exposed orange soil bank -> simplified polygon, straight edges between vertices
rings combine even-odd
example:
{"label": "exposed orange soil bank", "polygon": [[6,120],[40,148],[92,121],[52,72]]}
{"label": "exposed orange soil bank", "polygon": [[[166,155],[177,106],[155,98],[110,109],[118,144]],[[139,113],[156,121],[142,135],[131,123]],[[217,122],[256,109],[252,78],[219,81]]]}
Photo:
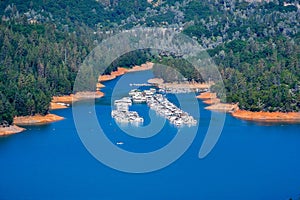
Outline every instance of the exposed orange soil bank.
{"label": "exposed orange soil bank", "polygon": [[143,64],[140,66],[134,66],[133,68],[129,69],[124,68],[120,67],[117,68],[117,71],[110,72],[112,73],[108,75],[102,75],[98,77],[98,82],[102,82],[109,81],[114,79],[118,76],[120,76],[126,73],[130,72],[143,71],[152,69],[154,64],[150,62],[145,63],[147,64]]}
{"label": "exposed orange soil bank", "polygon": [[216,93],[206,92],[204,93],[202,93],[196,97],[200,99],[206,104],[210,104],[210,106],[205,107],[205,109],[214,111],[225,112],[230,112],[230,113],[234,112],[239,109],[238,106],[238,104],[233,104],[221,103],[219,98],[217,98]]}
{"label": "exposed orange soil bank", "polygon": [[99,75],[98,81],[101,82],[112,80],[116,78],[116,76],[114,75],[101,75],[100,77]]}
{"label": "exposed orange soil bank", "polygon": [[215,103],[217,104],[213,104],[209,106],[205,107],[205,109],[210,110],[222,112],[227,112],[232,113],[237,112],[235,111],[239,109],[237,104],[233,104],[219,103]]}
{"label": "exposed orange soil bank", "polygon": [[52,104],[56,104],[55,107],[58,103],[58,107],[60,106],[59,103],[72,104],[72,102],[74,102],[86,99],[96,98],[100,98],[104,96],[104,93],[99,91],[95,91],[97,92],[79,92],[74,95],[74,94],[67,95],[61,96],[55,96],[53,97],[51,102]]}
{"label": "exposed orange soil bank", "polygon": [[71,104],[73,102],[74,96],[72,93],[71,95],[57,96],[53,96],[52,99],[51,103],[62,103]]}
{"label": "exposed orange soil bank", "polygon": [[112,74],[110,75],[119,76],[123,75],[128,72],[128,69],[122,67],[118,67],[117,70],[118,71],[114,71],[110,73]]}
{"label": "exposed orange soil bank", "polygon": [[[39,115],[31,116],[23,116],[14,118],[14,125],[7,127],[0,127],[0,136],[9,135],[21,132],[26,129],[16,126],[17,125],[36,125],[45,124],[65,119],[64,118],[53,114],[48,114],[44,116]],[[67,108],[67,105],[63,104],[72,104],[72,102],[78,101],[86,99],[100,98],[104,96],[104,93],[98,90],[106,86],[98,82],[96,86],[97,90],[96,92],[79,92],[75,94],[60,96],[54,96],[50,104],[50,110]],[[140,66],[136,66],[129,70],[125,68],[119,67],[117,71],[112,72],[110,75],[106,75],[100,76],[98,80],[99,82],[111,80],[115,78],[128,72],[142,71],[152,69],[153,63],[148,62]]]}
{"label": "exposed orange soil bank", "polygon": [[52,114],[48,114],[44,116],[41,115],[29,116],[14,117],[14,124],[22,126],[23,125],[36,125],[45,124],[57,121],[63,120],[65,118]]}
{"label": "exposed orange soil bank", "polygon": [[216,98],[211,98],[213,99],[208,99],[203,101],[203,103],[211,105],[213,104],[217,104],[220,103],[220,99]]}
{"label": "exposed orange soil bank", "polygon": [[212,105],[206,107],[205,109],[216,111],[226,112],[230,112],[233,116],[239,119],[254,121],[261,122],[300,122],[300,112],[290,112],[286,113],[282,112],[264,112],[262,111],[258,112],[254,112],[242,110],[239,109],[238,104],[232,104],[220,103],[220,99],[217,98],[215,93],[205,92],[196,97],[205,101],[202,101],[207,104],[211,104]]}
{"label": "exposed orange soil bank", "polygon": [[201,94],[196,97],[203,100],[216,99],[217,98],[216,93],[206,92],[202,93]]}
{"label": "exposed orange soil bank", "polygon": [[142,66],[134,66],[133,68],[129,69],[128,68],[128,72],[132,72],[141,71],[149,70],[153,68],[154,63],[150,62],[145,62],[147,63],[140,65]]}
{"label": "exposed orange soil bank", "polygon": [[120,76],[128,72],[128,69],[120,67],[119,68],[118,66],[117,71],[110,72],[112,73],[108,75],[102,75],[98,77],[98,82],[103,82],[115,79],[118,76]]}
{"label": "exposed orange soil bank", "polygon": [[50,106],[49,109],[52,110],[62,109],[69,108],[67,106],[59,103],[56,103],[50,102]]}
{"label": "exposed orange soil bank", "polygon": [[0,127],[0,136],[5,136],[14,134],[19,133],[25,130],[24,128],[19,127],[15,125],[12,125],[8,127]]}
{"label": "exposed orange soil bank", "polygon": [[[52,114],[48,114],[44,116],[40,115],[30,116],[25,116],[15,117],[13,123],[16,124],[12,126],[8,127],[0,127],[0,136],[9,135],[21,132],[25,130],[26,129],[16,126],[14,126],[17,125],[21,126],[24,125],[36,125],[47,124],[53,122],[59,121],[64,119],[65,118]],[[67,106],[61,103],[70,104],[74,101],[77,101],[87,99],[96,98],[100,98],[104,96],[103,92],[98,91],[96,92],[79,92],[74,95],[73,94],[65,96],[54,96],[51,103],[50,104],[50,110],[67,108]]]}
{"label": "exposed orange soil bank", "polygon": [[96,90],[99,91],[100,89],[105,87],[106,86],[100,83],[97,83],[96,86]]}
{"label": "exposed orange soil bank", "polygon": [[258,112],[254,112],[242,110],[237,110],[236,112],[232,113],[233,116],[240,119],[253,121],[266,122],[300,122],[300,113],[298,112],[290,112],[286,113],[280,112],[264,112],[262,111]]}

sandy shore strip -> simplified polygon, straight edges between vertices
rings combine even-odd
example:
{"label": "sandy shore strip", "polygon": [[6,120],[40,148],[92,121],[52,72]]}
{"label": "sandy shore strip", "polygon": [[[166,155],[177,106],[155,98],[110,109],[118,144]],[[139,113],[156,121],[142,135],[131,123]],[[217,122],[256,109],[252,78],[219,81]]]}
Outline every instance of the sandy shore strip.
{"label": "sandy shore strip", "polygon": [[26,125],[36,125],[47,124],[53,122],[59,121],[64,119],[63,117],[52,114],[48,114],[44,116],[41,115],[27,116],[14,117],[14,124],[19,126]]}
{"label": "sandy shore strip", "polygon": [[238,110],[231,115],[239,119],[251,121],[264,122],[300,122],[300,112],[286,112],[288,113],[280,112],[265,112],[261,111],[259,112],[255,112],[242,110]]}
{"label": "sandy shore strip", "polygon": [[12,125],[8,127],[0,127],[0,136],[6,136],[22,132],[23,131],[27,129],[23,128],[22,128],[15,125]]}

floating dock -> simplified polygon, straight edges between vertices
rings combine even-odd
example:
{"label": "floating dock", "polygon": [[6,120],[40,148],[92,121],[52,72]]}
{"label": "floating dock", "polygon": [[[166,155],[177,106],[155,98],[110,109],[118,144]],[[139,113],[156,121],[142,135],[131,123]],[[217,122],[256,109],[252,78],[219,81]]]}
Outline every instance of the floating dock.
{"label": "floating dock", "polygon": [[129,111],[129,107],[134,103],[147,103],[148,106],[157,113],[167,119],[173,124],[177,126],[182,126],[184,125],[193,126],[197,125],[197,120],[196,120],[186,112],[183,111],[172,103],[164,96],[161,94],[156,92],[156,89],[152,88],[151,89],[142,91],[137,89],[134,89],[129,92],[129,97],[124,97],[121,99],[113,101],[117,110],[112,110],[111,114],[114,119],[118,122],[123,123],[143,123],[144,119],[135,111]]}

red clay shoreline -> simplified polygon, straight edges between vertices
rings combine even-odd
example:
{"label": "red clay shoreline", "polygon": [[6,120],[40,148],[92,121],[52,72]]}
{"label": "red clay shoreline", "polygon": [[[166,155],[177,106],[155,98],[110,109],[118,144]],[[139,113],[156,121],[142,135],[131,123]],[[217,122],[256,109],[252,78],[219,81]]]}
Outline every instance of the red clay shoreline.
{"label": "red clay shoreline", "polygon": [[287,113],[281,112],[264,112],[262,111],[258,112],[254,112],[243,110],[238,110],[234,112],[231,115],[239,119],[251,121],[262,122],[282,123],[284,122],[295,123],[300,123],[300,112],[285,112]]}
{"label": "red clay shoreline", "polygon": [[220,99],[218,99],[215,93],[208,92],[202,93],[196,98],[202,99],[204,103],[209,104],[211,105],[204,108],[210,110],[214,111],[218,111],[231,113],[232,116],[242,120],[252,121],[259,122],[264,122],[281,123],[285,122],[294,123],[300,123],[300,112],[267,112],[263,111],[255,112],[243,110],[239,109],[238,104],[232,104],[220,103]]}
{"label": "red clay shoreline", "polygon": [[[52,97],[51,105],[50,106],[54,104],[54,106],[55,105],[53,109],[59,109],[61,105],[62,104],[71,104],[74,102],[86,99],[100,98],[104,96],[104,93],[100,91],[95,91],[97,92],[79,92],[74,95],[74,94],[67,95],[61,96],[56,96]],[[61,107],[62,108],[67,108],[67,106],[63,106],[65,107]],[[57,106],[59,108],[54,108]],[[56,105],[55,104],[58,104],[58,106]]]}
{"label": "red clay shoreline", "polygon": [[131,68],[132,69],[128,69],[121,67],[119,67],[118,66],[117,71],[110,72],[112,73],[108,75],[100,75],[98,78],[98,82],[103,82],[112,80],[118,77],[119,76],[124,75],[126,73],[142,71],[149,70],[153,68],[154,63],[150,62],[145,62],[147,63],[140,65],[142,66],[137,66],[137,65]]}

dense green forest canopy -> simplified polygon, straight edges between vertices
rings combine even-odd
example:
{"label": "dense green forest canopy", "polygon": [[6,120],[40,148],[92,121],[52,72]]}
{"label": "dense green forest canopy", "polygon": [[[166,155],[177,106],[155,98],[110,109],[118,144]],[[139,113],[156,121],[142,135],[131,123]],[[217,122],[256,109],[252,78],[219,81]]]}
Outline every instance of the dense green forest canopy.
{"label": "dense green forest canopy", "polygon": [[9,18],[19,18],[23,13],[27,19],[33,19],[39,22],[55,22],[57,26],[61,27],[65,26],[69,26],[72,30],[76,30],[76,25],[80,25],[84,24],[91,28],[99,27],[108,29],[113,27],[130,17],[132,15],[136,17],[141,17],[145,10],[149,5],[146,0],[141,1],[114,1],[116,2],[113,7],[105,7],[105,5],[100,2],[93,0],[34,0],[30,1],[18,0],[5,0],[0,2],[0,15]]}
{"label": "dense green forest canopy", "polygon": [[[72,93],[72,86],[79,66],[92,47],[89,42],[85,43],[85,39],[73,34],[64,33],[54,29],[53,24],[33,25],[28,25],[14,24],[10,25],[2,22],[0,25],[0,83],[0,121],[12,122],[12,117],[16,115],[33,115],[37,113],[44,114],[48,113],[49,104],[52,95],[68,94]],[[85,35],[82,32],[82,37]]]}
{"label": "dense green forest canopy", "polygon": [[[212,56],[219,67],[224,82],[227,98],[222,100],[229,102],[239,102],[239,107],[243,109],[254,111],[280,111],[284,112],[289,111],[300,111],[300,38],[298,34],[292,42],[285,37],[271,38],[259,41],[252,41],[247,43],[238,39],[220,46],[214,49],[209,51]],[[214,87],[217,89],[218,85]]]}
{"label": "dense green forest canopy", "polygon": [[[298,1],[289,0],[275,0],[271,2],[251,2],[231,0],[177,0],[154,1],[150,4],[145,0],[135,0],[131,1],[121,0],[67,0],[63,1],[43,0],[22,1],[18,0],[1,0],[0,6],[0,124],[12,124],[13,116],[22,115],[47,114],[51,96],[56,95],[70,94],[73,90],[73,84],[79,67],[85,58],[100,41],[121,31],[135,27],[169,27],[182,32],[196,40],[206,49],[214,62],[218,65],[224,81],[227,99],[219,95],[223,101],[232,102],[239,102],[240,107],[247,110],[286,111],[299,111],[300,105],[300,64],[299,40],[300,14]],[[154,61],[174,67],[188,80],[202,81],[201,75],[196,73],[180,58],[173,57],[153,56],[149,50],[137,52],[131,52],[114,61],[105,73],[109,72],[119,66],[130,67],[148,60]],[[218,91],[218,82],[212,90]],[[158,69],[157,74],[162,72]]]}
{"label": "dense green forest canopy", "polygon": [[182,58],[176,58],[169,56],[169,57],[156,58],[156,65],[154,65],[153,70],[154,76],[158,78],[162,78],[165,82],[184,82],[189,81],[189,82],[193,81],[200,82],[204,82],[204,81],[199,71],[190,63],[184,59]]}

